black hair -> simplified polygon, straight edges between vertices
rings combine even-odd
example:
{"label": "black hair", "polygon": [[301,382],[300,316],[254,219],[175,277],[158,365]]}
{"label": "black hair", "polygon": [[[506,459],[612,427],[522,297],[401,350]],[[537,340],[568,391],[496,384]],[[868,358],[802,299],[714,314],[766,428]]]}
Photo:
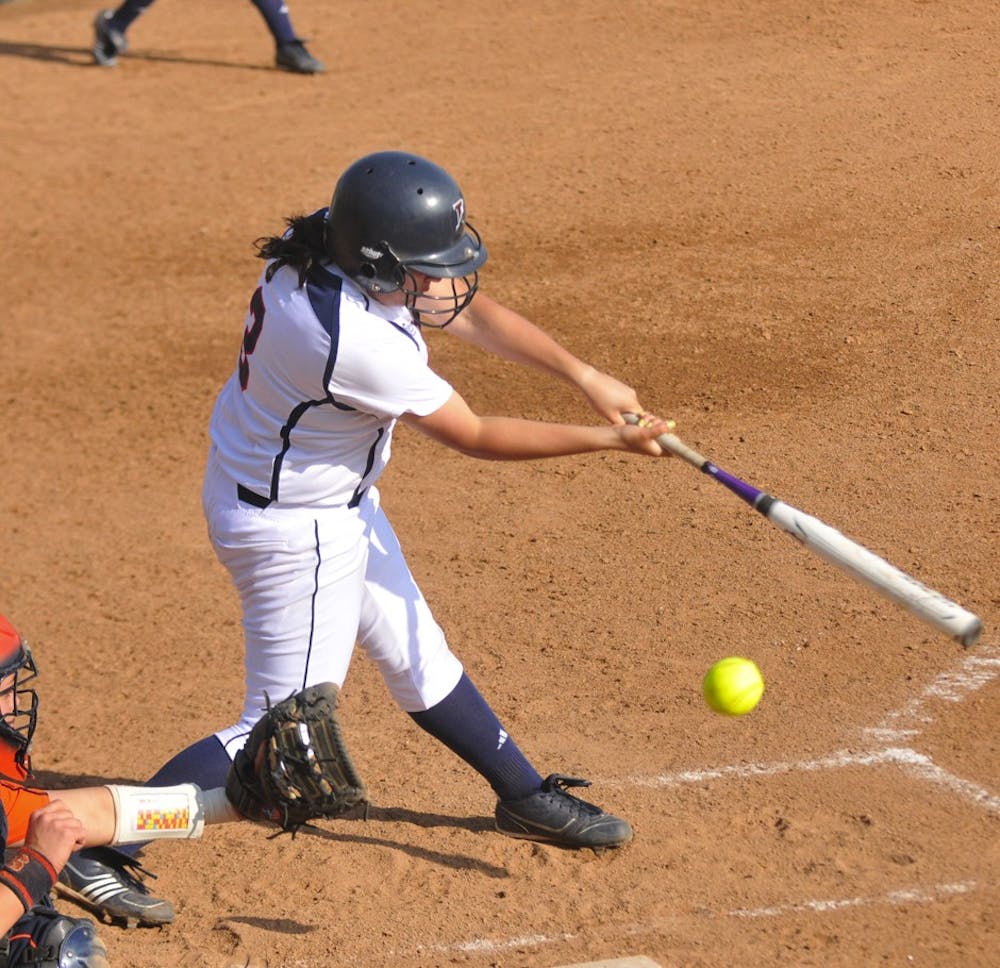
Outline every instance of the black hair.
{"label": "black hair", "polygon": [[325,209],[310,215],[295,215],[285,219],[288,230],[281,236],[259,237],[254,243],[259,258],[273,262],[267,267],[266,278],[269,282],[278,270],[286,266],[298,270],[299,286],[304,285],[308,271],[326,257],[325,238]]}

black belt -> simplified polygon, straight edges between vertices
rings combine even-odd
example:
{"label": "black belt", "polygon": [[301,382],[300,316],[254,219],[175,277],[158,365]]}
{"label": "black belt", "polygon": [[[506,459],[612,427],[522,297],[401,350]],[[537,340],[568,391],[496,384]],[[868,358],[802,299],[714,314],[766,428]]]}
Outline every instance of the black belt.
{"label": "black belt", "polygon": [[262,509],[267,507],[272,503],[271,499],[262,496],[250,490],[241,484],[237,484],[237,498],[241,501]]}
{"label": "black belt", "polygon": [[[258,494],[252,491],[241,484],[237,484],[237,496],[240,501],[262,509],[267,508],[273,501]],[[367,487],[356,492],[347,506],[350,508],[355,508],[359,505],[367,490]]]}

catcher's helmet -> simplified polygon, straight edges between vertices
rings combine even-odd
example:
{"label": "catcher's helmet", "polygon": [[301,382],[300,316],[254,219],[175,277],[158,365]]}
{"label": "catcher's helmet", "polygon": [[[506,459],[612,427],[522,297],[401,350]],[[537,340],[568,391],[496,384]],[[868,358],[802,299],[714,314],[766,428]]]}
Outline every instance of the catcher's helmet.
{"label": "catcher's helmet", "polygon": [[[31,742],[37,723],[37,708],[38,698],[34,687],[25,688],[38,674],[30,649],[7,619],[0,614],[0,721],[0,740],[13,748],[15,761],[19,768],[25,772],[29,771],[28,758]],[[0,757],[0,770],[4,761]]]}
{"label": "catcher's helmet", "polygon": [[[328,257],[370,294],[404,291],[408,308],[417,311],[422,322],[439,326],[448,325],[470,302],[478,285],[478,271],[488,256],[478,232],[466,222],[465,203],[459,186],[449,174],[434,163],[413,154],[383,150],[355,161],[338,179],[328,212],[325,238]],[[452,281],[449,295],[425,295],[418,290],[412,272]]]}

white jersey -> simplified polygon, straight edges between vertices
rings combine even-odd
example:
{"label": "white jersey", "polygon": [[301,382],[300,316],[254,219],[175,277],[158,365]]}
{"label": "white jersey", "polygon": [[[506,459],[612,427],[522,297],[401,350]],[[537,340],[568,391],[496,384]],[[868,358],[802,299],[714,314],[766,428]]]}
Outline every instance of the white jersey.
{"label": "white jersey", "polygon": [[408,411],[424,417],[448,401],[453,388],[428,367],[428,352],[421,331],[404,307],[386,307],[368,297],[333,266],[313,268],[301,288],[297,270],[284,266],[268,282],[263,272],[252,298],[237,368],[217,398],[209,427],[216,459],[249,503],[331,507],[356,504],[367,487],[379,478],[390,457],[392,432],[397,418]]}

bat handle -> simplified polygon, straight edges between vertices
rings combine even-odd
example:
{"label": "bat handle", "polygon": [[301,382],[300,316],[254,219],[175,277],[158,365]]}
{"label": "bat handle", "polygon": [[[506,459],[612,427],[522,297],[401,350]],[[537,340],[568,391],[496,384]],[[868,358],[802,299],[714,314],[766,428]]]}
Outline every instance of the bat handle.
{"label": "bat handle", "polygon": [[[706,458],[688,446],[672,433],[663,433],[656,438],[658,444],[665,449],[687,461],[697,468],[702,471],[709,462]],[[628,424],[637,425],[640,417],[631,413],[626,413],[622,416]]]}

